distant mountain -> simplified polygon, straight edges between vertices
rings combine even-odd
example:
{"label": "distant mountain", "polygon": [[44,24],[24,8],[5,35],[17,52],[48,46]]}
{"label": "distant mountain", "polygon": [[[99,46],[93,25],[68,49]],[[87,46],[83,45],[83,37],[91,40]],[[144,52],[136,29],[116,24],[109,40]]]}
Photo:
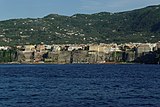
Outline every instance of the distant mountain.
{"label": "distant mountain", "polygon": [[156,6],[151,6],[144,8],[131,11],[122,12],[116,13],[103,12],[94,14],[76,14],[72,16],[64,16],[56,14],[51,14],[43,18],[31,19],[33,18],[19,19],[15,19],[3,21],[0,21],[0,45],[4,45],[27,44],[36,44],[42,42],[47,44],[60,43],[101,43],[99,42],[105,43],[109,43],[114,42],[118,43],[131,42],[156,42],[160,40],[160,5],[154,5]]}

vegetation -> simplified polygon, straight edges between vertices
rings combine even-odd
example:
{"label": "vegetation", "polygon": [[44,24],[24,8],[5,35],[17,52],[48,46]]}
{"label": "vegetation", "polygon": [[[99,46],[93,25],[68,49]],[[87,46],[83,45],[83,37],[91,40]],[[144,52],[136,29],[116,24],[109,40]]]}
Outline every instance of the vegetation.
{"label": "vegetation", "polygon": [[11,49],[9,50],[0,50],[0,63],[4,63],[16,61],[17,59],[17,54],[16,50]]}
{"label": "vegetation", "polygon": [[89,15],[85,14],[76,14],[72,16],[63,16],[55,14],[51,14],[43,18],[31,19],[32,18],[22,19],[15,19],[3,21],[0,21],[0,45],[7,45],[36,44],[42,42],[47,44],[60,43],[99,43],[101,42],[106,43],[117,42],[115,43],[134,42],[155,42],[159,41],[160,37],[160,4],[155,6],[151,6],[141,9],[130,11],[117,13],[113,13],[103,12]]}
{"label": "vegetation", "polygon": [[157,50],[152,52],[147,53],[143,53],[140,57],[138,57],[133,61],[136,63],[149,64],[160,64],[160,49]]}

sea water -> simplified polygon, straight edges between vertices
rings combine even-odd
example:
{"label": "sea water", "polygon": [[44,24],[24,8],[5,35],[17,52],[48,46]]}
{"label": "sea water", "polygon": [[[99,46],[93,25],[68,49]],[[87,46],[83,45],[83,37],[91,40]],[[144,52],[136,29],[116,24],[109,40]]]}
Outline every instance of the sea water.
{"label": "sea water", "polygon": [[131,64],[121,65],[117,64],[109,65],[90,65],[86,64],[56,65],[47,65],[0,65],[0,107],[160,107],[160,65],[141,65]]}

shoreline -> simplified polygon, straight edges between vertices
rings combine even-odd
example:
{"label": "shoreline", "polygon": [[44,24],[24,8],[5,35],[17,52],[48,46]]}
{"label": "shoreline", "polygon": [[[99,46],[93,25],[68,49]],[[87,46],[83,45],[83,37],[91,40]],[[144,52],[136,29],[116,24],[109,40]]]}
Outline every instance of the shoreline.
{"label": "shoreline", "polygon": [[5,63],[0,63],[1,65],[5,64],[3,65],[13,65],[11,64],[16,65],[24,65],[22,64],[29,65],[48,65],[46,64],[51,65],[65,65],[69,64],[67,65],[73,64],[71,65],[77,64],[90,65],[95,65],[93,64],[99,65],[103,65],[107,64],[105,65],[119,64],[125,64],[123,65],[132,64],[142,64],[140,63],[125,62],[112,62],[98,63],[45,63],[47,62],[41,63],[36,63],[32,62],[34,63],[26,62],[28,63],[24,62],[26,63],[14,62],[9,62]]}

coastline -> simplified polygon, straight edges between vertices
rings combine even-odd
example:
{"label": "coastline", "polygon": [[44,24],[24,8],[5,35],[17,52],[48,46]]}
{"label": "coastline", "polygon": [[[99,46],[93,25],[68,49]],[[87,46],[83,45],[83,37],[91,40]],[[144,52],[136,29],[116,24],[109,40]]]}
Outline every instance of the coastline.
{"label": "coastline", "polygon": [[7,64],[11,64],[10,65],[15,64],[19,65],[18,64],[22,65],[20,64],[24,64],[28,65],[26,64],[33,65],[41,65],[39,64],[44,65],[50,64],[53,65],[51,64],[56,65],[59,64],[57,65],[71,64],[82,64],[86,65],[99,64],[97,65],[105,64],[103,65],[107,64],[105,65],[116,64],[125,64],[123,65],[128,64],[140,64],[140,63],[126,62],[111,62],[97,63],[55,63],[41,62],[21,62],[23,63],[17,62],[9,62],[5,63],[0,63],[1,65],[5,64],[3,65]]}

